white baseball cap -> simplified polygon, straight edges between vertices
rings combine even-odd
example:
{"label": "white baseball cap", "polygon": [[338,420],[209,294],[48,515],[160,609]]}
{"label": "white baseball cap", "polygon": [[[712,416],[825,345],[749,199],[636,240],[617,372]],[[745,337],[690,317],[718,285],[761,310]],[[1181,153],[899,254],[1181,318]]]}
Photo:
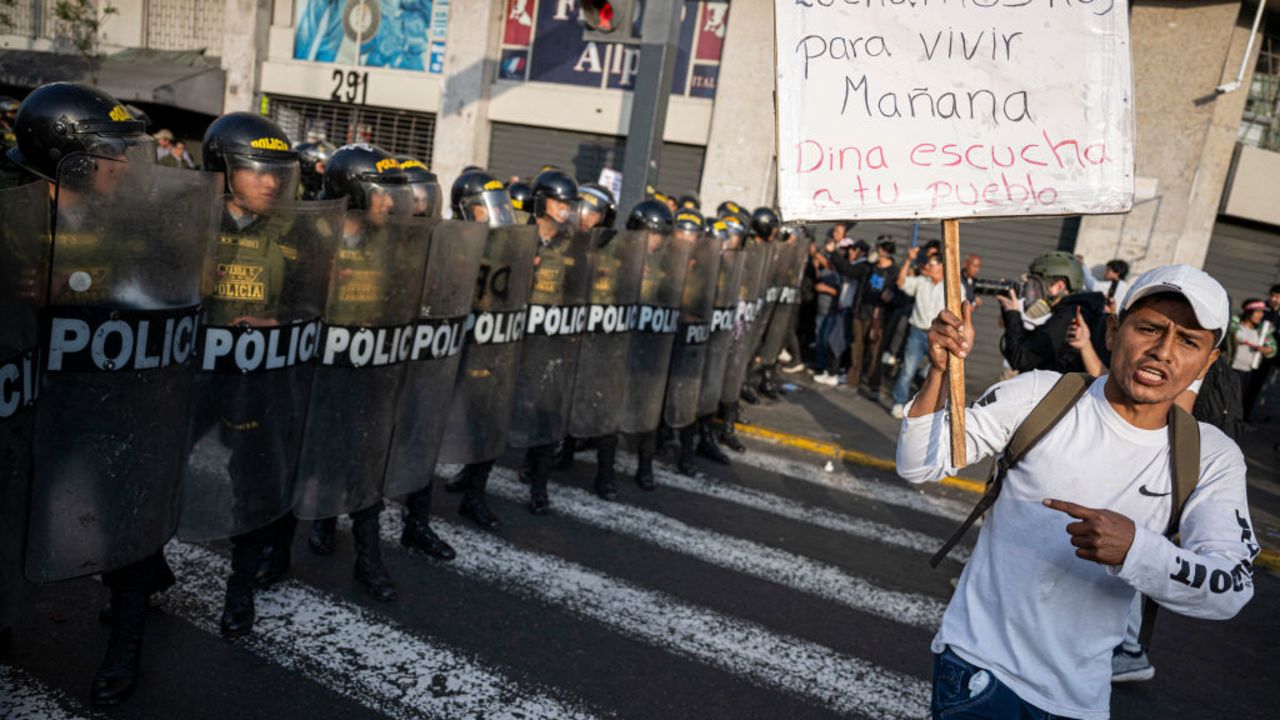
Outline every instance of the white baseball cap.
{"label": "white baseball cap", "polygon": [[1138,300],[1151,295],[1168,292],[1176,293],[1183,296],[1191,306],[1197,320],[1202,328],[1216,333],[1216,341],[1220,344],[1225,335],[1231,319],[1228,294],[1219,282],[1203,271],[1185,264],[1159,266],[1144,273],[1134,281],[1124,298],[1121,308],[1122,314],[1131,308]]}

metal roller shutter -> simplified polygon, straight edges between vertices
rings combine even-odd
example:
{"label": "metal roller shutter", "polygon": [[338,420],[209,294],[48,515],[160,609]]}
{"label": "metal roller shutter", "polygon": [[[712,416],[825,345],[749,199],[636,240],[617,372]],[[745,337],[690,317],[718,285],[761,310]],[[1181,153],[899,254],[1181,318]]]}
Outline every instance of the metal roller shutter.
{"label": "metal roller shutter", "polygon": [[[1005,278],[1016,279],[1025,273],[1030,262],[1039,254],[1055,250],[1073,251],[1080,219],[1074,217],[1059,218],[1007,219],[966,221],[961,224],[961,245],[962,257],[976,252],[982,259],[981,277],[994,279]],[[998,343],[1003,331],[998,325],[999,305],[994,298],[984,297],[982,306],[975,315],[977,342],[975,350],[966,361],[966,393],[971,400],[999,379],[1002,369]],[[912,223],[891,223],[867,222],[858,224],[851,235],[856,239],[864,239],[873,244],[877,235],[892,234],[898,246],[898,255],[903,258],[912,238]],[[942,237],[940,223],[920,224],[918,244]]]}
{"label": "metal roller shutter", "polygon": [[316,100],[272,95],[268,99],[269,117],[281,126],[295,143],[304,142],[312,133],[337,145],[358,142],[370,142],[396,155],[407,155],[429,162],[432,155],[435,114],[369,106],[343,104]]}
{"label": "metal roller shutter", "polygon": [[[602,169],[608,167],[622,171],[626,139],[622,137],[569,131],[504,123],[493,123],[488,171],[504,180],[512,176],[531,177],[544,164],[553,164],[569,172],[580,182],[596,182]],[[705,148],[699,146],[664,143],[659,169],[658,188],[677,195],[696,190],[700,185]]]}
{"label": "metal roller shutter", "polygon": [[1250,297],[1265,299],[1271,286],[1280,282],[1280,231],[1272,227],[1240,223],[1219,219],[1214,228],[1203,269],[1222,283],[1231,297],[1233,313],[1238,313],[1243,300]]}

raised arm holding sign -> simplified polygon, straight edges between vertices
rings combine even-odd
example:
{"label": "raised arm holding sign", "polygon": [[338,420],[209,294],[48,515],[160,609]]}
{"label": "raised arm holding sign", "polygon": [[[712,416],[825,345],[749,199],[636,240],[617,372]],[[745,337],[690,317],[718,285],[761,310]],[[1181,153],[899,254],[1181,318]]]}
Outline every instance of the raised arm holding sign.
{"label": "raised arm holding sign", "polygon": [[[1126,5],[1113,0],[1067,3],[1032,0],[894,3],[886,1],[775,0],[778,189],[784,221],[887,220],[944,219],[948,311],[957,319],[963,316],[959,278],[959,218],[1118,213],[1131,209],[1134,178],[1132,88]],[[948,371],[952,407],[964,405],[963,360],[953,356]],[[964,465],[963,413],[952,412],[953,462]]]}

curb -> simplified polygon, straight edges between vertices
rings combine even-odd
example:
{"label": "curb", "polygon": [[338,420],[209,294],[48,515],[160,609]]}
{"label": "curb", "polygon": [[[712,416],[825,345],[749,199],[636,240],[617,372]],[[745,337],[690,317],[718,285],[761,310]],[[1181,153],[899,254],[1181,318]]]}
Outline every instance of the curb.
{"label": "curb", "polygon": [[[883,471],[895,471],[895,461],[874,456],[860,451],[843,448],[838,445],[757,426],[735,423],[736,432],[745,435],[766,440],[824,457],[843,461]],[[946,476],[938,484],[981,495],[987,486],[983,482],[952,476]],[[1252,565],[1280,572],[1280,552],[1267,548],[1261,548]]]}

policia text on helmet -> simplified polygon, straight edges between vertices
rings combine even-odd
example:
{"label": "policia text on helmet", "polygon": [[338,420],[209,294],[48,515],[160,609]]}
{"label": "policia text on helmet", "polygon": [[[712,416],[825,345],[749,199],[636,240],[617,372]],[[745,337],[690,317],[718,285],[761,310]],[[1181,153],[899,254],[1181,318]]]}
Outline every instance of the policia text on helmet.
{"label": "policia text on helmet", "polygon": [[323,186],[323,196],[327,199],[348,198],[348,209],[365,211],[370,224],[379,225],[390,215],[407,215],[413,212],[414,198],[406,173],[400,169],[400,163],[386,150],[367,144],[354,144],[339,148],[326,165]]}
{"label": "policia text on helmet", "polygon": [[238,216],[248,213],[255,215],[267,214],[280,200],[292,200],[296,195],[301,172],[297,154],[292,148],[287,136],[274,122],[260,115],[246,112],[238,112],[222,116],[209,126],[203,138],[205,153],[205,170],[213,172],[221,172],[225,175],[226,188],[233,198],[228,210]]}
{"label": "policia text on helmet", "polygon": [[501,181],[488,173],[477,170],[462,173],[455,181],[451,190],[451,205],[455,217],[466,221],[486,223],[491,227],[499,227],[515,224],[515,217],[510,198]]}

